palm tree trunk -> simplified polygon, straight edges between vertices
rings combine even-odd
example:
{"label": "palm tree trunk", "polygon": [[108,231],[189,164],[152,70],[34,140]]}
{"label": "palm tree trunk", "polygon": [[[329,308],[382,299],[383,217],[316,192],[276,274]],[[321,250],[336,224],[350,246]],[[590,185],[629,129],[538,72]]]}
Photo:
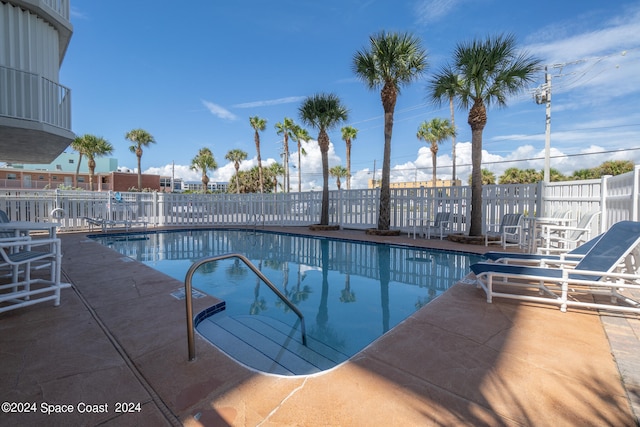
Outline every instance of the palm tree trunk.
{"label": "palm tree trunk", "polygon": [[75,187],[78,187],[79,185],[78,180],[80,167],[83,154],[80,151],[79,155],[78,162],[74,179],[75,179]]}
{"label": "palm tree trunk", "polygon": [[437,176],[436,170],[437,162],[437,150],[434,150],[432,146],[431,152],[432,150],[432,181],[435,188],[436,184]]}
{"label": "palm tree trunk", "polygon": [[139,148],[136,152],[138,168],[138,190],[142,192],[142,182],[141,165],[142,149]]}
{"label": "palm tree trunk", "polygon": [[298,187],[298,191],[300,194],[301,190],[301,144],[299,138],[298,139],[298,182],[299,180]]}
{"label": "palm tree trunk", "polygon": [[381,185],[380,194],[380,201],[378,223],[378,230],[390,230],[390,168],[391,142],[394,116],[394,112],[397,96],[396,87],[386,82],[381,92],[381,96],[384,113],[384,148]]}
{"label": "palm tree trunk", "polygon": [[[452,136],[452,181],[455,182],[456,180],[456,137],[455,133]],[[451,119],[451,125],[455,132],[455,125],[454,104],[454,98],[450,96],[450,101],[449,103]]]}
{"label": "palm tree trunk", "polygon": [[328,159],[329,143],[329,138],[325,130],[321,129],[318,137],[318,141],[321,153],[323,176],[323,188],[322,195],[321,214],[320,225],[329,225],[329,163]]}
{"label": "palm tree trunk", "polygon": [[469,113],[468,123],[472,131],[472,178],[471,189],[472,193],[471,200],[471,218],[469,236],[478,236],[482,235],[483,222],[482,199],[482,171],[481,167],[482,157],[482,142],[483,130],[486,124],[486,109],[482,99],[476,99]]}
{"label": "palm tree trunk", "polygon": [[348,139],[344,142],[346,142],[346,153],[347,173],[347,190],[350,190],[351,172],[351,141],[352,140]]}

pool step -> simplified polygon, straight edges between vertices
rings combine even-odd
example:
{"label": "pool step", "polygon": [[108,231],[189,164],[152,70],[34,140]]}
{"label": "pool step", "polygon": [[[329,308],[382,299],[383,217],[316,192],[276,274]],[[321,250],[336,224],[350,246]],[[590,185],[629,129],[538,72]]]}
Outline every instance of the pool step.
{"label": "pool step", "polygon": [[303,375],[316,373],[330,368],[346,360],[348,356],[311,338],[307,338],[307,346],[302,345],[300,332],[299,328],[293,328],[278,320],[263,315],[246,315],[230,316],[222,312],[209,317],[198,324],[197,331],[221,350],[242,363],[255,369],[265,372],[283,375]]}

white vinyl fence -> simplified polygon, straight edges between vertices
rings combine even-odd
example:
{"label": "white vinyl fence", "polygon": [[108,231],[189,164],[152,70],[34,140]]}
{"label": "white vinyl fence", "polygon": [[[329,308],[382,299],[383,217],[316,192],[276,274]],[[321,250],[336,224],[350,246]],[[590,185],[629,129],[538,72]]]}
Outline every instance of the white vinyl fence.
{"label": "white vinyl fence", "polygon": [[[61,223],[61,231],[87,230],[89,226],[85,218],[98,218],[119,221],[135,221],[139,224],[145,223],[149,226],[246,226],[257,227],[265,225],[302,226],[319,223],[322,193],[316,192],[264,194],[209,194],[127,193],[50,190],[18,190],[6,189],[0,196],[0,208],[6,212],[11,220],[36,221],[54,220]],[[594,225],[594,232],[603,231],[616,222],[623,220],[639,220],[640,165],[631,172],[623,175],[593,180],[552,183],[495,185],[486,185],[483,189],[483,216],[485,224],[496,224],[507,213],[522,213],[526,216],[548,216],[559,210],[568,210],[576,221],[585,213],[601,210],[600,222]],[[455,228],[458,232],[468,231],[471,191],[469,186],[439,188],[391,189],[391,228],[411,231],[411,217],[432,218],[440,211],[454,212]],[[379,189],[330,191],[330,224],[337,224],[344,228],[364,229],[378,227]]]}

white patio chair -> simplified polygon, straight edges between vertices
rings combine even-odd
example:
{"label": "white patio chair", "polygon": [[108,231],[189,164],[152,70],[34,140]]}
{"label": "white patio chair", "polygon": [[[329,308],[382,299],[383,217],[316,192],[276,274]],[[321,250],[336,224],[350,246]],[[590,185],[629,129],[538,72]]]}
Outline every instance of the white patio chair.
{"label": "white patio chair", "polygon": [[518,213],[514,214],[505,214],[499,224],[489,224],[485,236],[485,246],[492,244],[500,244],[504,249],[508,246],[522,246],[523,242],[523,215]]}
{"label": "white patio chair", "polygon": [[538,248],[537,252],[541,254],[549,254],[566,252],[575,248],[591,238],[592,222],[600,215],[600,211],[592,211],[582,216],[575,227],[571,226],[548,224],[542,225],[540,236],[541,243]]}
{"label": "white patio chair", "polygon": [[[11,267],[11,278],[10,283],[3,283],[0,287],[0,312],[6,311],[46,301],[53,300],[56,307],[60,302],[60,290],[71,285],[60,283],[61,241],[57,238],[30,239],[29,235],[9,238],[0,238],[0,258],[3,263]],[[34,263],[44,262],[46,263],[37,267],[41,269],[43,265],[50,268],[50,279],[33,278],[31,274],[35,267]],[[37,295],[37,298],[30,298]]]}
{"label": "white patio chair", "polygon": [[431,238],[432,232],[435,236],[439,236],[440,240],[442,240],[445,234],[452,229],[452,212],[437,212],[435,219],[426,226],[426,234],[427,238]]}

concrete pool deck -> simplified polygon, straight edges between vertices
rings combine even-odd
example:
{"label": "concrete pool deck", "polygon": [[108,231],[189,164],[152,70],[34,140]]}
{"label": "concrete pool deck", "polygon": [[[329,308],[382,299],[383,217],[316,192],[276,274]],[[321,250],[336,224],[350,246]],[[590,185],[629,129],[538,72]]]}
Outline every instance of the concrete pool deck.
{"label": "concrete pool deck", "polygon": [[[0,425],[208,426],[379,425],[484,425],[507,426],[540,425],[638,425],[634,410],[640,408],[640,319],[633,315],[599,315],[596,311],[572,309],[562,314],[557,307],[497,299],[488,305],[483,292],[463,281],[423,308],[347,362],[325,373],[307,377],[277,377],[256,373],[241,367],[196,334],[196,361],[188,362],[184,302],[170,295],[184,284],[87,239],[84,233],[63,234],[63,274],[74,288],[63,290],[61,306],[44,303],[0,314],[0,402],[31,403],[35,413],[0,413]],[[274,228],[280,231],[481,252],[487,248],[436,240],[368,236],[360,231],[309,232],[306,228]],[[193,299],[196,313],[217,301],[212,297]],[[45,409],[74,412],[44,414]]]}

